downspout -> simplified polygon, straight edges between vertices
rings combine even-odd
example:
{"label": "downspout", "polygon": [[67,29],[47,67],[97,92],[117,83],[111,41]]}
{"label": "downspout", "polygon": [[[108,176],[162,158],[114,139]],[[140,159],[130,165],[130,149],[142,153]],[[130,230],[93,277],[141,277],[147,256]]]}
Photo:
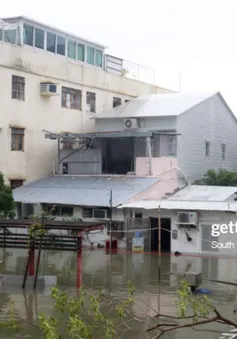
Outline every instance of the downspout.
{"label": "downspout", "polygon": [[152,175],[153,174],[152,171],[152,159],[151,144],[151,139],[152,138],[148,137],[146,139],[147,146],[148,160],[149,169],[148,170],[148,175]]}

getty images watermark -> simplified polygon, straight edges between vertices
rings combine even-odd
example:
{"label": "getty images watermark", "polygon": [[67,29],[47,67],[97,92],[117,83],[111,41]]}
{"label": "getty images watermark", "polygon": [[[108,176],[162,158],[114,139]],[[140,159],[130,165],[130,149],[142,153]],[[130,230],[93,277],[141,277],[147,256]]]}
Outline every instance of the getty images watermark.
{"label": "getty images watermark", "polygon": [[[212,237],[218,237],[222,234],[237,234],[237,220],[234,224],[232,221],[228,224],[213,224],[211,228],[211,233]],[[236,247],[237,245],[237,244],[231,241],[223,242],[215,241],[211,241],[211,248],[214,249],[218,249],[222,248],[227,249],[232,249]]]}

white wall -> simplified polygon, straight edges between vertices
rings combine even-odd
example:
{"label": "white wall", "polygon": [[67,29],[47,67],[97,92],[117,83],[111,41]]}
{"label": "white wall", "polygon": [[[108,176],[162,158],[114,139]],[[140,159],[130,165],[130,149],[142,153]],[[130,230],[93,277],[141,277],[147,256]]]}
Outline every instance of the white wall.
{"label": "white wall", "polygon": [[[0,134],[0,144],[5,146],[0,148],[0,171],[4,173],[6,179],[22,179],[28,181],[32,181],[52,174],[53,168],[53,162],[57,156],[57,142],[45,139],[42,129],[54,132],[88,132],[94,130],[93,113],[86,113],[86,91],[96,92],[96,113],[100,113],[103,109],[112,107],[113,96],[122,98],[122,101],[143,95],[166,91],[155,86],[143,83],[105,72],[104,70],[78,62],[69,61],[66,57],[24,46],[11,45],[0,41],[0,75],[1,79],[0,88],[1,105],[0,112],[0,124],[3,130]],[[45,98],[40,95],[40,81],[51,81],[59,84],[59,94],[62,85],[68,87],[82,90],[82,111],[62,108],[61,103],[61,95]],[[11,132],[10,125],[25,128],[25,143],[24,152],[10,151]],[[25,101],[11,99],[11,83],[12,75],[25,76]]]}
{"label": "white wall", "polygon": [[[171,234],[171,251],[173,252],[178,251],[182,253],[199,254],[204,254],[208,256],[228,256],[232,257],[237,255],[237,234],[221,234],[219,238],[217,237],[212,240],[221,243],[225,244],[231,240],[235,244],[235,248],[223,248],[216,252],[211,251],[202,251],[202,239],[211,243],[210,241],[206,239],[203,233],[202,229],[202,225],[210,225],[210,234],[212,224],[228,224],[231,220],[234,224],[237,220],[235,213],[223,212],[201,211],[198,212],[198,220],[199,230],[195,229],[186,230],[193,240],[189,243],[185,233],[185,229],[180,229],[175,225],[178,221],[177,211],[169,211],[161,210],[161,218],[171,218],[171,230],[178,230],[178,236],[177,240],[173,239]],[[157,218],[157,210],[142,210],[144,218],[149,217],[153,217]]]}
{"label": "white wall", "polygon": [[[235,119],[231,114],[226,106],[218,95],[213,96],[213,97],[194,107],[189,111],[179,116],[177,120],[177,132],[181,134],[177,138],[177,148],[178,162],[179,166],[184,172],[191,182],[197,179],[201,179],[206,172],[211,169],[218,170],[219,168],[223,168],[235,171],[237,168],[237,154],[236,150],[237,136],[237,124]],[[210,157],[205,156],[205,141],[210,142]],[[222,160],[222,144],[226,144],[226,158]]]}

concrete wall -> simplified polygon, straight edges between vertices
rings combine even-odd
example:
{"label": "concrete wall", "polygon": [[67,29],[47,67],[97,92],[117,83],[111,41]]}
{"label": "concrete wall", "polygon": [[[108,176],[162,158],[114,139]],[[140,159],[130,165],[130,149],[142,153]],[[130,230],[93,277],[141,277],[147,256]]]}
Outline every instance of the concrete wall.
{"label": "concrete wall", "polygon": [[[191,182],[202,177],[209,169],[214,169],[225,168],[231,170],[237,170],[237,154],[236,150],[237,140],[237,125],[235,120],[229,112],[227,107],[223,103],[219,96],[215,95],[215,96],[190,110],[190,111],[179,116],[177,120],[177,132],[181,134],[178,138],[177,149],[179,166],[189,178]],[[210,141],[210,157],[205,156],[205,141]],[[226,159],[222,161],[222,143],[226,144]]]}
{"label": "concrete wall", "polygon": [[[192,254],[204,254],[208,256],[226,256],[235,257],[237,254],[237,233],[233,234],[222,234],[218,237],[210,237],[212,224],[229,224],[230,221],[236,222],[237,218],[234,213],[224,212],[198,211],[198,221],[199,229],[191,229],[186,232],[191,236],[192,240],[191,242],[188,242],[185,228],[178,229],[176,224],[178,221],[177,211],[169,211],[161,210],[161,218],[170,218],[172,226],[171,230],[178,230],[178,239],[171,239],[171,252],[180,251],[181,253]],[[225,244],[231,241],[235,244],[234,248],[222,248],[217,251],[214,251],[210,249],[203,251],[202,246],[203,241],[211,247],[211,242],[214,241]],[[143,210],[143,218],[152,217],[157,217],[157,210]],[[209,228],[208,234],[204,231],[203,226],[208,224]]]}
{"label": "concrete wall", "polygon": [[[148,117],[146,118],[141,118],[142,120],[142,128],[145,128],[151,130],[171,130],[176,128],[176,117]],[[96,119],[95,120],[95,127],[96,131],[120,131],[125,129],[124,123],[124,119],[123,118],[119,118],[113,119],[115,118],[102,119],[98,118]]]}
{"label": "concrete wall", "polygon": [[[0,148],[0,169],[5,175],[5,179],[23,179],[27,181],[32,181],[52,174],[53,164],[57,157],[57,142],[45,139],[42,130],[57,132],[67,131],[76,132],[88,132],[94,130],[93,113],[86,113],[86,91],[96,92],[96,113],[100,113],[103,109],[112,107],[113,97],[121,97],[122,101],[143,95],[161,92],[165,89],[108,73],[101,69],[88,65],[70,60],[65,57],[28,47],[12,45],[0,41],[0,74],[1,78],[0,89],[1,106],[0,111],[0,123],[2,130],[0,134],[0,144],[5,146]],[[82,110],[74,110],[61,107],[61,94],[46,99],[40,95],[40,81],[51,81],[57,83],[59,93],[61,93],[61,86],[82,90]],[[25,128],[25,143],[24,152],[10,151],[11,130],[9,126],[16,126]],[[12,75],[25,76],[25,101],[11,99],[11,83]]]}

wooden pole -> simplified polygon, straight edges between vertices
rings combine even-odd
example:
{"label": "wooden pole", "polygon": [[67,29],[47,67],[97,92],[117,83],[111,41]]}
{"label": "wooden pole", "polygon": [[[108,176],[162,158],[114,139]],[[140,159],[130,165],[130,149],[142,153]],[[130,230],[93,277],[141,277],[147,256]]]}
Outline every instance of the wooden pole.
{"label": "wooden pole", "polygon": [[161,266],[160,268],[161,264],[161,210],[159,205],[158,210],[158,280],[160,283],[161,275]]}

